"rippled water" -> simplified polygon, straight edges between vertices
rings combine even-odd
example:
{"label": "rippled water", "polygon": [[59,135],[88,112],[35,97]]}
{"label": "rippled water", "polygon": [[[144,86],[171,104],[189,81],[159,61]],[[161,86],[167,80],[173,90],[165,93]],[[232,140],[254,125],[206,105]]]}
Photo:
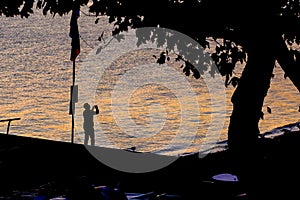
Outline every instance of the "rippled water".
{"label": "rippled water", "polygon": [[[226,134],[231,108],[230,97],[235,88],[224,88],[226,95],[226,105],[225,122],[220,124],[221,128],[220,137],[216,126],[212,124],[212,119],[220,117],[218,108],[218,104],[211,105],[211,97],[204,81],[185,77],[177,63],[171,61],[168,66],[172,68],[179,78],[175,76],[164,76],[166,72],[162,66],[151,65],[151,70],[145,68],[154,61],[152,54],[159,55],[160,50],[151,49],[147,50],[130,51],[114,60],[104,72],[102,77],[96,77],[98,81],[96,85],[95,96],[90,102],[98,105],[101,113],[95,117],[97,141],[95,145],[119,148],[128,148],[134,146],[140,151],[148,151],[166,154],[175,154],[203,150],[202,144],[204,140],[210,137],[219,141],[226,139]],[[69,22],[70,16],[58,17],[44,16],[38,12],[27,19],[0,17],[0,89],[0,119],[20,117],[20,121],[13,122],[9,133],[19,135],[69,142],[71,140],[71,117],[69,113],[70,89],[72,82],[72,63],[69,59],[70,53]],[[265,102],[264,111],[264,119],[260,123],[261,132],[269,131],[279,126],[298,121],[299,94],[289,80],[283,78],[283,73],[280,67],[276,67],[270,90]],[[87,77],[82,75],[81,70],[87,67],[89,55],[101,43],[97,39],[103,31],[109,39],[111,28],[105,17],[101,18],[98,25],[94,24],[95,18],[82,14],[78,21],[81,37],[81,52],[76,63],[77,83],[80,87],[85,86]],[[76,121],[75,142],[82,143],[83,138],[82,123],[82,100],[80,99],[76,106]],[[184,81],[188,82],[192,91],[185,93]],[[0,123],[1,132],[6,132],[6,123]],[[182,116],[183,106],[187,113],[183,121]],[[266,106],[272,108],[272,113],[267,113]],[[136,77],[131,81],[132,85],[128,85],[128,78]],[[128,113],[119,109],[128,108]],[[115,93],[124,90],[129,92],[123,93]],[[78,97],[85,96],[81,92]],[[190,100],[196,96],[195,102]],[[164,78],[168,79],[164,83]],[[133,86],[136,90],[131,90]]]}

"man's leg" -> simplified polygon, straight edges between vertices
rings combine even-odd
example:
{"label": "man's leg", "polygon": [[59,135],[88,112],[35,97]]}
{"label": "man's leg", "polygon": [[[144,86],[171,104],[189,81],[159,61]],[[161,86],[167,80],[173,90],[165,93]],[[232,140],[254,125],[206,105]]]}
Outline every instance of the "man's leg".
{"label": "man's leg", "polygon": [[93,129],[90,134],[91,140],[91,145],[94,146],[95,146],[95,138],[94,129]]}
{"label": "man's leg", "polygon": [[89,137],[89,135],[86,131],[85,134],[84,145],[88,145]]}

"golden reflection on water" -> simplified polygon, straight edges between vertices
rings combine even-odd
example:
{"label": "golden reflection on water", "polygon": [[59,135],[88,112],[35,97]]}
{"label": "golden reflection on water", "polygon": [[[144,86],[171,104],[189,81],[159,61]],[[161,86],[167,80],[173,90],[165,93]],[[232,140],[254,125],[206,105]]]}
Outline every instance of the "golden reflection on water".
{"label": "golden reflection on water", "polygon": [[[129,70],[136,66],[143,66],[143,64],[155,61],[150,55],[161,53],[157,50],[148,50],[144,51],[140,50],[135,52],[131,52],[122,56],[105,71],[103,78],[99,82],[96,98],[96,103],[100,109],[100,114],[97,118],[103,134],[119,148],[128,148],[134,146],[143,151],[155,151],[164,148],[168,143],[171,140],[175,137],[177,133],[182,120],[181,112],[182,106],[189,110],[195,109],[195,108],[180,104],[179,100],[171,89],[158,84],[149,84],[143,85],[131,93],[128,98],[129,110],[129,116],[138,126],[142,126],[149,132],[142,136],[137,133],[126,133],[117,123],[112,110],[112,102],[111,97],[114,86],[120,77]],[[198,131],[195,136],[196,141],[200,141],[203,136],[211,119],[210,118],[211,109],[209,101],[210,98],[205,85],[201,80],[197,80],[190,77],[186,77],[190,82],[192,90],[197,94],[197,98],[200,110],[199,111],[200,115],[196,116],[189,116],[191,121],[198,122]],[[178,70],[178,74],[183,75],[180,67],[180,63],[172,62],[167,64]],[[155,116],[166,114],[160,119],[155,119]],[[144,74],[139,78],[147,79],[148,74]],[[151,124],[153,120],[158,120],[155,124]],[[198,148],[196,143],[194,148]],[[191,97],[182,97],[186,99]],[[167,67],[163,65],[160,67]]]}
{"label": "golden reflection on water", "polygon": [[[8,19],[1,17],[0,30],[0,68],[1,72],[0,77],[0,119],[21,117],[21,120],[12,122],[10,132],[12,134],[70,142],[71,138],[71,117],[69,113],[70,87],[72,83],[72,64],[69,60],[70,50],[70,39],[68,35],[69,27],[69,16],[58,18],[47,17],[39,15],[23,20],[16,18]],[[154,83],[141,86],[131,94],[128,100],[130,117],[137,125],[144,126],[148,132],[142,137],[136,137],[134,133],[124,131],[117,123],[112,109],[119,102],[112,102],[111,96],[115,85],[126,72],[136,66],[155,62],[152,54],[159,55],[159,50],[146,51],[129,52],[125,55],[120,56],[104,73],[98,83],[95,102],[99,106],[100,114],[94,118],[98,122],[96,144],[100,146],[106,146],[100,136],[104,136],[118,148],[128,148],[134,146],[141,151],[156,151],[164,148],[176,135],[181,124],[181,104],[172,89]],[[282,69],[276,66],[270,90],[264,104],[264,120],[259,121],[261,132],[265,132],[282,125],[299,121],[299,94],[288,78],[284,80]],[[207,87],[201,79],[197,80],[190,77],[186,77],[196,95],[199,106],[199,115],[189,115],[190,122],[187,126],[194,126],[197,121],[197,132],[194,137],[191,145],[187,151],[198,151],[212,120],[212,116],[218,114],[213,112]],[[109,35],[111,29],[109,25],[95,28],[93,19],[81,16],[79,21],[81,36],[89,43],[81,42],[82,51],[78,58],[76,71],[83,65],[84,58],[97,44],[97,37],[104,31]],[[232,87],[224,88],[226,93],[226,118],[219,140],[225,140],[232,106],[230,98],[234,90]],[[81,128],[82,124],[78,123],[76,127],[76,142],[81,143],[83,136]],[[175,69],[184,77],[180,64],[173,61],[174,56],[168,64]],[[191,141],[189,137],[182,137],[178,146]],[[6,132],[6,123],[0,123],[0,132]],[[137,78],[147,78],[148,74],[137,74]],[[273,109],[271,114],[266,111],[267,105]],[[101,24],[107,23],[107,18],[101,18]],[[185,104],[187,110],[196,109]],[[83,112],[79,108],[76,113]],[[191,98],[187,96],[183,98]]]}
{"label": "golden reflection on water", "polygon": [[[274,70],[275,77],[272,79],[271,84],[268,95],[267,95],[265,100],[263,109],[264,115],[264,120],[260,120],[260,128],[261,132],[266,132],[270,130],[287,124],[294,123],[300,121],[300,113],[298,111],[300,104],[300,98],[299,93],[295,86],[292,83],[289,78],[284,79],[284,72],[278,65]],[[267,113],[267,107],[271,107],[271,113]]]}

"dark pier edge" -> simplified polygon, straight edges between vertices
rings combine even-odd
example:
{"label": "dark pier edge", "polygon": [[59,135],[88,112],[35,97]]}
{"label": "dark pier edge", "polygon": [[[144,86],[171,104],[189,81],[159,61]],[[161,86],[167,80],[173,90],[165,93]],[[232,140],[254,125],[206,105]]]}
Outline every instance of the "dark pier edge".
{"label": "dark pier edge", "polygon": [[[0,196],[5,192],[20,188],[33,188],[39,185],[54,181],[66,186],[78,178],[84,176],[92,180],[95,184],[100,185],[115,186],[119,183],[125,191],[144,192],[154,191],[180,193],[200,196],[204,189],[202,183],[210,180],[213,175],[220,173],[228,173],[239,174],[239,164],[228,150],[212,153],[200,159],[197,154],[181,157],[166,167],[152,172],[144,173],[129,173],[118,171],[107,166],[95,159],[83,145],[56,141],[33,138],[12,135],[0,134],[0,171],[1,175],[0,184]],[[261,138],[258,146],[261,157],[255,165],[258,165],[260,171],[254,171],[249,168],[249,174],[253,174],[258,183],[258,192],[265,192],[264,196],[270,197],[274,195],[290,196],[298,194],[297,186],[300,185],[294,180],[300,180],[300,132],[291,132],[271,139]],[[100,152],[108,149],[101,147],[90,147]]]}

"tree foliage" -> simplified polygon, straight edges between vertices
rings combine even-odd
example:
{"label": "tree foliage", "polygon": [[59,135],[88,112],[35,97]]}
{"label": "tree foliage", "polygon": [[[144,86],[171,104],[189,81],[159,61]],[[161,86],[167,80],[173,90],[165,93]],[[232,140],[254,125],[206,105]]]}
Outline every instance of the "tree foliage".
{"label": "tree foliage", "polygon": [[[88,10],[97,16],[104,15],[109,16],[109,22],[114,24],[113,35],[129,29],[127,28],[148,27],[156,27],[158,26],[175,30],[186,34],[196,40],[204,47],[208,47],[207,37],[211,37],[215,39],[222,38],[223,42],[216,47],[215,52],[211,55],[222,75],[226,77],[226,86],[230,83],[236,86],[237,82],[236,76],[232,81],[230,78],[237,63],[242,63],[246,62],[246,54],[249,49],[249,37],[255,37],[265,31],[272,30],[275,34],[284,36],[284,40],[291,46],[300,44],[300,29],[296,29],[300,24],[300,5],[299,0],[267,0],[263,1],[255,0],[250,1],[232,0],[225,1],[219,0],[150,0],[146,1],[134,0],[93,0]],[[63,15],[69,13],[75,5],[87,5],[90,0],[36,0],[2,0],[0,3],[0,14],[11,17],[16,16],[27,17],[33,13],[34,7],[42,9],[44,14],[59,15]],[[189,75],[189,66],[182,68],[186,75]],[[292,50],[291,53],[299,58],[299,52]],[[158,37],[168,39],[167,35]],[[99,20],[96,17],[95,24]]]}

